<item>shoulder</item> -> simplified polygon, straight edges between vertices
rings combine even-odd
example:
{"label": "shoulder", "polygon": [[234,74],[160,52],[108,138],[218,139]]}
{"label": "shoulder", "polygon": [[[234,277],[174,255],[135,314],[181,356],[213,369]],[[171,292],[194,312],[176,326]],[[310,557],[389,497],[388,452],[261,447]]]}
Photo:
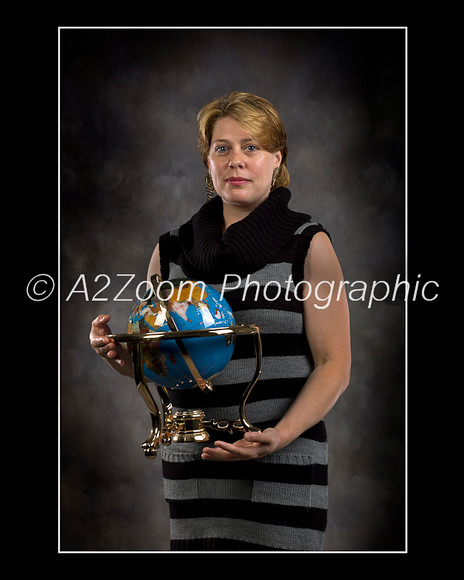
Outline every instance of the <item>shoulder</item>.
{"label": "shoulder", "polygon": [[330,239],[330,234],[324,227],[321,223],[315,222],[311,220],[311,216],[302,214],[302,218],[301,223],[297,228],[294,233],[295,236],[299,236],[303,242],[304,241],[311,242],[314,237],[319,233],[322,232]]}
{"label": "shoulder", "polygon": [[331,239],[328,233],[323,229],[314,233],[311,240],[311,243],[308,249],[308,255],[322,255],[330,254],[334,253],[334,251]]}
{"label": "shoulder", "polygon": [[310,215],[305,217],[308,218],[303,220],[294,231],[293,236],[294,244],[293,246],[294,250],[293,265],[292,272],[295,283],[300,282],[305,276],[305,270],[309,252],[313,245],[320,245],[315,240],[323,238],[330,243],[330,236],[326,229],[320,223],[311,221]]}
{"label": "shoulder", "polygon": [[342,279],[342,274],[340,264],[331,240],[325,231],[320,231],[314,235],[307,252],[304,264],[304,278],[307,280],[315,279],[334,280]]}

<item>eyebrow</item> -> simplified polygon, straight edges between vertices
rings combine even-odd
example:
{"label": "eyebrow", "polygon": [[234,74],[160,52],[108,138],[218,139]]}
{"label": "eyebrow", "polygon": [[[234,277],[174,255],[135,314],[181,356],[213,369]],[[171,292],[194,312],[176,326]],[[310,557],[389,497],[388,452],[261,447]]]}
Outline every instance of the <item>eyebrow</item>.
{"label": "eyebrow", "polygon": [[[230,140],[226,139],[216,139],[211,143],[224,143],[229,144],[231,143]],[[240,142],[241,144],[253,141],[255,141],[255,139],[253,139],[250,137],[251,138],[246,138],[241,140]]]}

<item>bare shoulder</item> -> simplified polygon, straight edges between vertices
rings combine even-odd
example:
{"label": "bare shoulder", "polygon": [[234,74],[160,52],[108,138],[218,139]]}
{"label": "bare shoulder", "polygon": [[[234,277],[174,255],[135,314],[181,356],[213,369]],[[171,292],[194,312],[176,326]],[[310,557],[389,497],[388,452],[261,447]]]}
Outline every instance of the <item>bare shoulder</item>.
{"label": "bare shoulder", "polygon": [[304,269],[305,273],[305,280],[316,279],[336,280],[342,278],[342,274],[340,264],[330,238],[323,232],[318,232],[312,239],[305,261]]}

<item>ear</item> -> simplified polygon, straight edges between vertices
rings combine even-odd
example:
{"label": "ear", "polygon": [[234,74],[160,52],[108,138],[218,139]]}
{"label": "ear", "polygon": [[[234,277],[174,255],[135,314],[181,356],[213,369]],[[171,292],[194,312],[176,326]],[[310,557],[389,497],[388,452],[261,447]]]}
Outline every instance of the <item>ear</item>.
{"label": "ear", "polygon": [[279,167],[281,163],[282,159],[282,155],[281,151],[277,151],[274,155],[275,155],[275,167]]}

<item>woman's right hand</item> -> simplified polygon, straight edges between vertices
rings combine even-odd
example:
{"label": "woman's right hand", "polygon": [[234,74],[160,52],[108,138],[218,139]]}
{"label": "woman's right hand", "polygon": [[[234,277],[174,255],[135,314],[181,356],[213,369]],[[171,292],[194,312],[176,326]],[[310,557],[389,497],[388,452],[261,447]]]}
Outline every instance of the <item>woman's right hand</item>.
{"label": "woman's right hand", "polygon": [[[130,366],[130,356],[126,348],[121,343],[117,343],[105,336],[112,333],[108,323],[111,317],[107,314],[97,316],[92,322],[91,329],[89,335],[90,345],[98,355],[102,357],[116,369],[122,371],[119,367]],[[116,363],[116,366],[111,363]]]}

